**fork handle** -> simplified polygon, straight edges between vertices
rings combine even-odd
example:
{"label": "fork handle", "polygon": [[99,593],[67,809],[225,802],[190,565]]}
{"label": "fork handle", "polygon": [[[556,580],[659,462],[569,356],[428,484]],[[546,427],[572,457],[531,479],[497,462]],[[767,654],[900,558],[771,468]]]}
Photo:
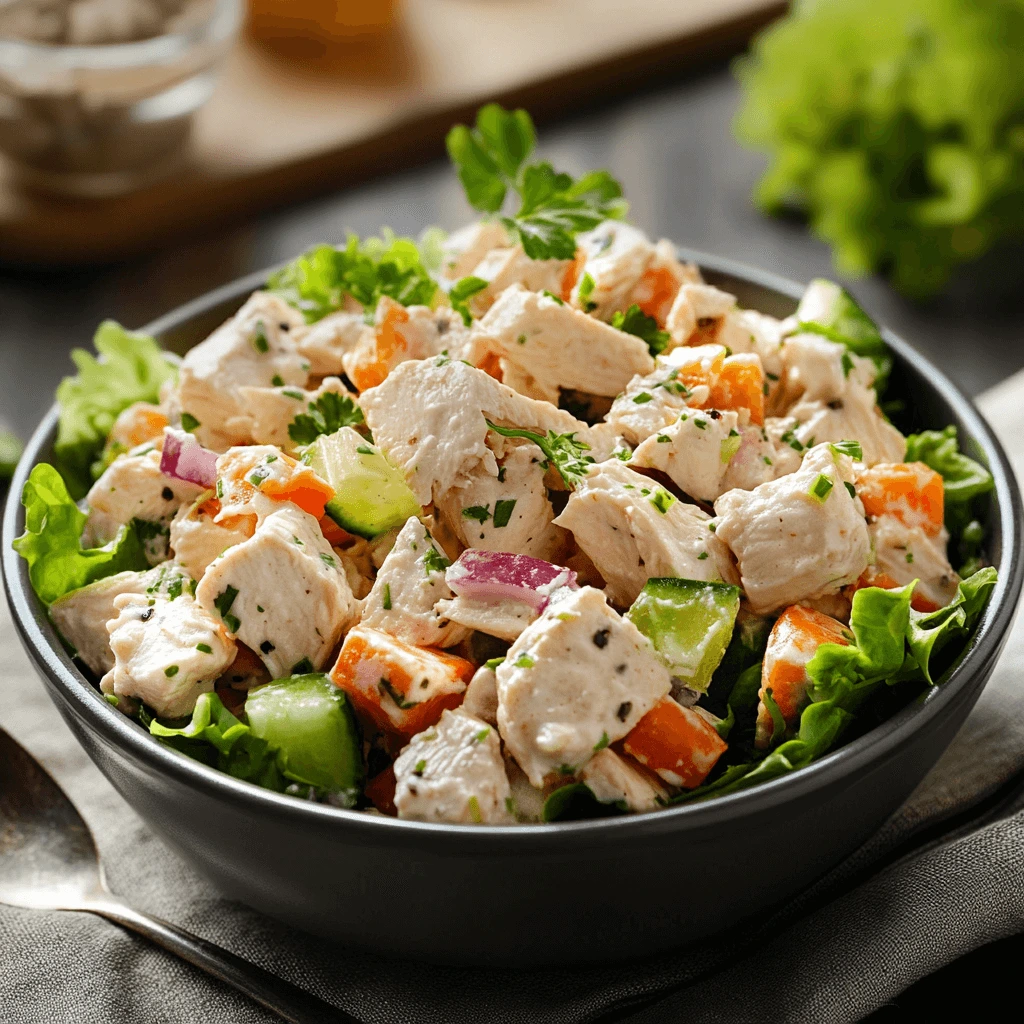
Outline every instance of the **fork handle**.
{"label": "fork handle", "polygon": [[238,990],[292,1024],[365,1024],[359,1019],[224,949],[158,918],[144,914],[117,900],[103,900],[88,903],[81,908],[104,917],[137,933]]}

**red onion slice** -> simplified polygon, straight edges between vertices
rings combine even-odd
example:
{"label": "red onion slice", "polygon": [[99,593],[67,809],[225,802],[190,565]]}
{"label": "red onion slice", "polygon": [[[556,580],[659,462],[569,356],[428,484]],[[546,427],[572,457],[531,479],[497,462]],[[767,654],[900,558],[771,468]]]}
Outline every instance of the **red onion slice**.
{"label": "red onion slice", "polygon": [[553,593],[562,588],[577,589],[576,574],[570,569],[525,555],[468,548],[446,572],[446,580],[452,591],[458,596],[490,603],[514,601],[526,604],[540,613],[547,605]]}
{"label": "red onion slice", "polygon": [[172,428],[166,428],[160,468],[164,475],[208,488],[215,487],[217,476],[216,463],[218,458],[217,454],[202,447],[192,434]]}

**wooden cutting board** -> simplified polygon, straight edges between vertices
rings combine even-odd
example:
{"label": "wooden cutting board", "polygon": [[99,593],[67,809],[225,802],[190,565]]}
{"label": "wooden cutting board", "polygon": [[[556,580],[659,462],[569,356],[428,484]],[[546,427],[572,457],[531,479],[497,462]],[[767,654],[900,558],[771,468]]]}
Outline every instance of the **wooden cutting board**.
{"label": "wooden cutting board", "polygon": [[478,105],[492,99],[529,108],[539,121],[667,77],[740,50],[752,34],[786,8],[777,0],[406,0],[397,30],[380,44],[354,46],[333,68],[283,59],[243,37],[229,56],[216,94],[198,114],[190,152],[183,168],[166,181],[118,200],[80,201],[48,199],[19,192],[0,162],[0,258],[12,263],[62,265],[120,259],[175,237],[429,159],[442,153],[444,134],[453,122],[470,118]]}

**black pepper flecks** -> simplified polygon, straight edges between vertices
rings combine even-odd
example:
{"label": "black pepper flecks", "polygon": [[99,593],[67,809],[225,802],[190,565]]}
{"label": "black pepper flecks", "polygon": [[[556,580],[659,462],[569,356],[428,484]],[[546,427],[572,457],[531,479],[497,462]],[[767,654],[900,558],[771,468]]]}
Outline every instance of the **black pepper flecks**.
{"label": "black pepper flecks", "polygon": [[147,622],[153,617],[154,613],[154,608],[150,607],[144,611],[140,617],[142,622]]}
{"label": "black pepper flecks", "polygon": [[616,714],[620,721],[625,722],[629,715],[632,709],[632,703],[627,701],[620,704]]}
{"label": "black pepper flecks", "polygon": [[174,498],[174,493],[170,487],[164,487],[161,493],[163,500],[168,501],[172,501]]}
{"label": "black pepper flecks", "polygon": [[601,649],[607,646],[610,635],[610,629],[606,628],[597,631],[593,636],[592,640],[595,646]]}
{"label": "black pepper flecks", "polygon": [[260,645],[260,649],[263,654],[268,655],[275,650],[275,645],[268,640],[264,640]]}
{"label": "black pepper flecks", "polygon": [[713,420],[719,420],[721,417],[721,412],[715,409],[710,409],[712,410],[708,410],[707,415]]}

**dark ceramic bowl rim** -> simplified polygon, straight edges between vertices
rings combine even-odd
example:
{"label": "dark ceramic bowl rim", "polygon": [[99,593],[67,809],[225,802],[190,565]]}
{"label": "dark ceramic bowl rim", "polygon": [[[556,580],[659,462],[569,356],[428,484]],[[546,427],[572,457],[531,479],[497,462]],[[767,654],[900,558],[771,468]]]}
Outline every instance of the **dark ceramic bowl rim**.
{"label": "dark ceramic bowl rim", "polygon": [[[1024,574],[1024,560],[1020,557],[1021,501],[1007,457],[995,435],[967,397],[931,363],[891,331],[883,331],[888,344],[906,360],[925,370],[933,388],[957,413],[984,454],[995,481],[995,496],[1002,533],[998,585],[966,649],[939,685],[867,733],[800,770],[743,791],[715,799],[636,815],[551,824],[479,827],[407,821],[311,803],[267,790],[217,771],[165,747],[104,700],[68,657],[30,586],[25,565],[10,546],[24,525],[19,497],[30,470],[53,442],[58,414],[55,405],[34,433],[11,481],[2,533],[2,563],[5,587],[19,633],[34,662],[78,717],[151,771],[163,773],[212,797],[237,801],[269,817],[316,825],[328,836],[364,842],[397,843],[444,852],[447,844],[457,843],[460,853],[479,853],[514,842],[524,849],[553,851],[590,837],[605,842],[629,842],[670,831],[696,831],[742,820],[819,791],[894,754],[912,733],[955,703],[978,669],[997,655],[1003,635],[1011,625]],[[144,330],[157,336],[234,299],[240,299],[265,283],[269,271],[259,271],[214,290],[150,323]],[[727,275],[797,300],[804,287],[771,273],[687,249],[679,249],[681,257],[715,273]]]}

